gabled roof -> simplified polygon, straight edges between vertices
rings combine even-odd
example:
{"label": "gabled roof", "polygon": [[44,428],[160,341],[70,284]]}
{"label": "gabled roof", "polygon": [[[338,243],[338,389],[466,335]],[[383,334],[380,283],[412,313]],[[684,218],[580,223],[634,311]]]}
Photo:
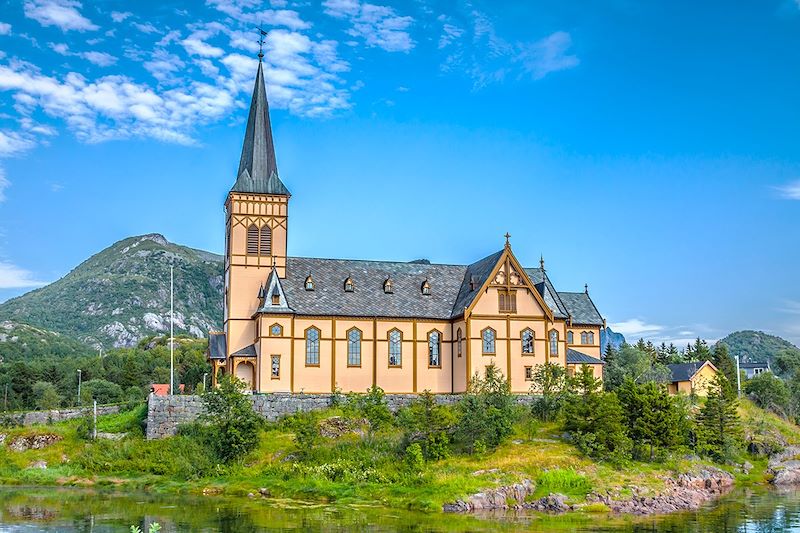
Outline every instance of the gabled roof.
{"label": "gabled roof", "polygon": [[587,292],[559,292],[558,294],[572,320],[573,324],[580,325],[590,325],[603,326],[603,319]]}
{"label": "gabled roof", "polygon": [[770,367],[769,362],[740,362],[739,367],[742,369],[756,369],[760,368],[769,369]]}
{"label": "gabled roof", "polygon": [[[290,306],[280,278],[277,273],[277,270],[273,267],[269,276],[265,287],[262,287],[264,299],[256,313],[265,313],[282,314],[293,313],[294,311]],[[278,304],[273,304],[272,297],[278,296]]]}
{"label": "gabled roof", "polygon": [[707,365],[711,366],[716,372],[716,367],[709,361],[697,361],[685,363],[667,365],[671,373],[671,382],[689,381],[696,375],[703,366]]}
{"label": "gabled roof", "polygon": [[225,333],[219,332],[213,332],[209,334],[208,353],[210,359],[226,359],[227,353],[227,346]]}
{"label": "gabled roof", "polygon": [[600,359],[596,358],[570,348],[567,351],[566,363],[571,364],[597,364],[602,365],[605,363]]}
{"label": "gabled roof", "polygon": [[251,344],[245,347],[232,354],[232,356],[241,357],[255,357],[257,354],[256,349],[254,344]]}
{"label": "gabled roof", "polygon": [[478,294],[481,288],[493,271],[504,251],[501,250],[467,266],[458,294],[452,307],[452,317],[458,317],[463,316],[465,308],[471,304]]}
{"label": "gabled roof", "polygon": [[284,195],[289,196],[289,192],[279,178],[271,128],[268,104],[264,80],[262,64],[260,60],[258,67],[245,134],[236,182],[231,190],[235,192]]}

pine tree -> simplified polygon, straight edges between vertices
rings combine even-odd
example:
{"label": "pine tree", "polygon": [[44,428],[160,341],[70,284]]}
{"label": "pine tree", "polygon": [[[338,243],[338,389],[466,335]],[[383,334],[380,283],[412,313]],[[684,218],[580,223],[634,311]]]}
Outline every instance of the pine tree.
{"label": "pine tree", "polygon": [[727,378],[721,372],[716,374],[709,388],[707,398],[698,416],[699,438],[701,451],[718,461],[724,461],[730,459],[741,445],[743,432],[740,418],[737,411],[738,401]]}
{"label": "pine tree", "polygon": [[710,360],[719,371],[724,374],[728,381],[732,386],[737,383],[736,376],[736,367],[734,359],[730,356],[728,348],[724,343],[717,343],[715,346],[712,354]]}

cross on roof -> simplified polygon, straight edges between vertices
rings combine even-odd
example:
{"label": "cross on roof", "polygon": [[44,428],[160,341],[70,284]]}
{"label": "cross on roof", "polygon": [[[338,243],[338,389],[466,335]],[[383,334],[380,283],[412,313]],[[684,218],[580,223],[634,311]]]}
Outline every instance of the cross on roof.
{"label": "cross on roof", "polygon": [[508,246],[510,245],[509,240],[511,236],[510,233],[506,232],[504,236],[506,240],[506,246]]}

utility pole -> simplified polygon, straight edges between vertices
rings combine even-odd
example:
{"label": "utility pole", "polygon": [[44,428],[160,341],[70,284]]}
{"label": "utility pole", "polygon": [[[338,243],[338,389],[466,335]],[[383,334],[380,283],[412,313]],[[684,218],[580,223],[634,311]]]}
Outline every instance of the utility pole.
{"label": "utility pole", "polygon": [[9,384],[7,383],[5,384],[4,401],[4,411],[7,411],[7,407],[8,391]]}
{"label": "utility pole", "polygon": [[97,440],[97,402],[98,401],[94,400],[93,405],[93,440]]}
{"label": "utility pole", "polygon": [[206,392],[206,378],[208,374],[207,372],[203,374],[203,391]]}
{"label": "utility pole", "polygon": [[174,395],[174,271],[173,273],[174,268],[172,264],[170,266],[170,386],[169,390],[171,395]]}
{"label": "utility pole", "polygon": [[78,379],[78,404],[80,407],[81,401],[81,385],[82,373],[81,369],[77,369]]}
{"label": "utility pole", "polygon": [[737,388],[737,396],[741,398],[741,384],[740,367],[740,363],[739,354],[737,354],[736,357],[736,366]]}

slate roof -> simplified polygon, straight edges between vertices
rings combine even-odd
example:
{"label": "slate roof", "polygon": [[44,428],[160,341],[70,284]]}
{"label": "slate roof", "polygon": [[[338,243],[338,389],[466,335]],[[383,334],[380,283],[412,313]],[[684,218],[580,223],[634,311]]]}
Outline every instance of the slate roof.
{"label": "slate roof", "polygon": [[706,362],[707,361],[697,361],[693,362],[667,365],[671,373],[671,378],[672,382],[685,381],[689,381]]}
{"label": "slate roof", "polygon": [[232,356],[243,356],[254,357],[257,355],[256,350],[254,344],[251,344],[243,348],[232,354]]}
{"label": "slate roof", "polygon": [[740,362],[739,367],[742,369],[751,369],[764,368],[769,369],[769,362]]}
{"label": "slate roof", "polygon": [[572,319],[573,324],[580,325],[590,325],[603,326],[603,319],[590,297],[586,292],[559,292],[558,294]]}
{"label": "slate roof", "polygon": [[272,133],[262,65],[260,61],[259,62],[249,113],[236,182],[232,188],[232,192],[290,195],[288,190],[279,178]]}
{"label": "slate roof", "polygon": [[227,349],[226,338],[225,333],[210,333],[209,338],[208,351],[210,359],[226,359]]}
{"label": "slate roof", "polygon": [[568,349],[567,352],[566,362],[569,364],[598,364],[602,365],[605,363],[599,359],[580,352],[573,349]]}
{"label": "slate roof", "polygon": [[[267,295],[278,289],[281,293],[281,304],[274,307],[268,297],[256,312],[290,314],[306,316],[327,316],[334,315],[359,317],[412,318],[449,320],[463,316],[464,309],[473,301],[503,254],[501,250],[469,265],[448,265],[417,261],[404,262],[287,257],[286,278],[280,280],[272,271],[264,288]],[[567,294],[572,307],[573,317],[581,316],[580,324],[602,325],[602,319],[587,294],[581,293],[558,293],[542,269],[531,268],[526,271],[557,318],[567,318],[569,313],[561,295]],[[354,284],[354,292],[344,292],[344,281],[351,277]],[[314,290],[305,290],[305,281],[310,274],[314,282]],[[421,288],[426,279],[431,287],[431,295],[423,295]],[[392,293],[383,292],[386,279],[392,280]]]}

